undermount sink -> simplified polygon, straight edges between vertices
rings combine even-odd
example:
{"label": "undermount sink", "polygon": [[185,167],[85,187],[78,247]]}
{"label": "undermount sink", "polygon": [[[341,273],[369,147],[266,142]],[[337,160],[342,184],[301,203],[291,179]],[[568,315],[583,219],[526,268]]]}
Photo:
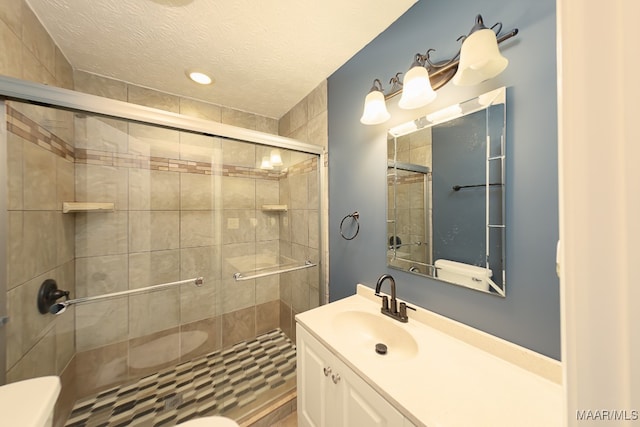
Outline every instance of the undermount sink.
{"label": "undermount sink", "polygon": [[[354,310],[337,313],[332,322],[332,326],[345,345],[360,353],[368,354],[379,357],[380,359],[403,360],[416,356],[418,352],[418,346],[416,341],[410,333],[405,330],[403,325],[389,318],[377,313],[372,313],[365,311]],[[385,355],[376,353],[376,344],[384,344],[387,351]]]}

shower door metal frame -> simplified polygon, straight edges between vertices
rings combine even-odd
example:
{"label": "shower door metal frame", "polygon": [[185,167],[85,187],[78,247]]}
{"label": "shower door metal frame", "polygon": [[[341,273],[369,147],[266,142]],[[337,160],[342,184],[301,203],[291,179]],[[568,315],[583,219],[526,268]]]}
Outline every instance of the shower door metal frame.
{"label": "shower door metal frame", "polygon": [[[123,119],[145,124],[149,124],[180,131],[189,131],[215,137],[220,137],[318,155],[318,175],[319,249],[319,261],[320,305],[328,303],[328,293],[327,270],[324,250],[326,243],[321,219],[324,206],[323,197],[326,180],[324,169],[326,154],[323,147],[289,138],[188,116],[144,106],[27,81],[4,76],[0,76],[0,104],[4,107],[4,100],[11,100],[32,103],[45,106],[90,113],[112,118]],[[0,202],[0,216],[4,216],[0,232],[6,228],[6,194]],[[6,149],[0,161],[2,161],[4,172],[0,178],[6,180]],[[2,268],[6,269],[6,257],[0,252],[0,273]],[[1,303],[6,294],[0,287],[0,308],[5,306]],[[1,352],[0,363],[4,357],[4,351]],[[6,118],[3,113],[4,124],[6,128]],[[4,372],[0,376],[0,384],[2,379]],[[4,187],[6,192],[6,181]],[[4,251],[4,246],[0,251]]]}
{"label": "shower door metal frame", "polygon": [[8,177],[7,154],[7,145],[8,141],[7,128],[6,105],[4,100],[0,99],[0,142],[2,147],[0,149],[0,251],[0,385],[4,385],[6,381],[6,328],[5,324],[8,320],[7,315],[6,299],[7,291],[7,253],[6,249],[7,235],[7,222],[8,218],[7,207],[7,185]]}

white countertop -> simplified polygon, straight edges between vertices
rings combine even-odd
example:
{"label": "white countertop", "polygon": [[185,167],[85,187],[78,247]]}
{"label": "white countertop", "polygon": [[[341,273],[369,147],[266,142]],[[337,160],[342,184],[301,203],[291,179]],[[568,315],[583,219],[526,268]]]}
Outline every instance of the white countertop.
{"label": "white countertop", "polygon": [[[562,425],[562,388],[560,384],[443,332],[422,322],[429,311],[418,308],[418,313],[409,311],[409,323],[403,324],[380,314],[380,300],[371,298],[372,290],[359,284],[358,294],[297,315],[296,321],[318,339],[416,425],[432,427],[514,427],[550,427]],[[344,311],[367,311],[400,325],[414,337],[418,345],[418,354],[414,357],[396,361],[391,357],[378,355],[373,351],[364,355],[337,333],[330,320]],[[544,358],[536,353],[508,343],[520,351]],[[466,329],[475,330],[463,324]]]}

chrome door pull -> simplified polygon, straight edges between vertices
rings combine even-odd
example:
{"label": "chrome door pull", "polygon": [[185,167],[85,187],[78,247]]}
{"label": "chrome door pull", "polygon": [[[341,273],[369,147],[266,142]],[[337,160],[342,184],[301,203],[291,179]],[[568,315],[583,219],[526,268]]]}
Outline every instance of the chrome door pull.
{"label": "chrome door pull", "polygon": [[5,316],[0,316],[0,326],[2,326],[7,323],[9,322],[9,317]]}

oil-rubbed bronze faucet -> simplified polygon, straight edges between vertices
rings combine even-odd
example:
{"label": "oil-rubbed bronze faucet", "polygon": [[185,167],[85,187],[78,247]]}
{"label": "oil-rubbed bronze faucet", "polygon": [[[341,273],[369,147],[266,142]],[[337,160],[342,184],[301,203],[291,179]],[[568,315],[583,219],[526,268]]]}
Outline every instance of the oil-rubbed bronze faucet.
{"label": "oil-rubbed bronze faucet", "polygon": [[[407,305],[403,302],[400,303],[399,310],[396,298],[396,286],[395,281],[391,275],[387,274],[383,274],[378,278],[375,290],[375,295],[381,297],[382,297],[382,304],[381,313],[401,322],[405,323],[408,322],[407,309]],[[391,292],[391,300],[390,302],[387,296],[380,295],[381,286],[386,279],[390,280]]]}

